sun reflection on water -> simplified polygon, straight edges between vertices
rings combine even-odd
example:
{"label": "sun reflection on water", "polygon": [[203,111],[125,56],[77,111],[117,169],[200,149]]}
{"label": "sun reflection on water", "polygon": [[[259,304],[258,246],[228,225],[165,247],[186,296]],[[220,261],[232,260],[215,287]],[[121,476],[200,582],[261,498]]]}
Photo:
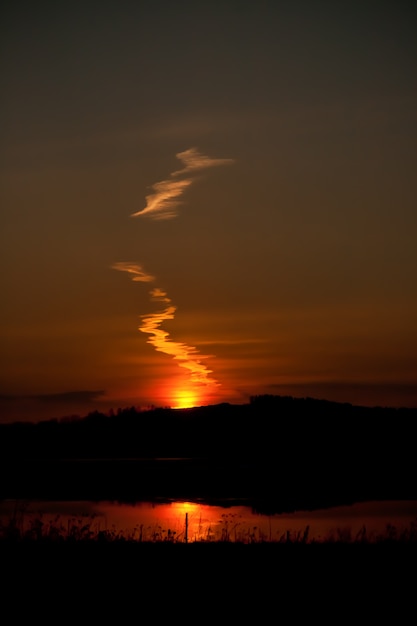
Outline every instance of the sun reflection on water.
{"label": "sun reflection on water", "polygon": [[178,501],[159,503],[140,502],[135,504],[125,504],[109,502],[18,502],[10,500],[0,503],[0,523],[7,529],[7,520],[14,519],[14,526],[22,532],[49,532],[58,530],[64,536],[98,536],[101,532],[109,533],[111,537],[122,537],[143,541],[166,541],[179,542],[210,541],[237,541],[248,543],[263,541],[294,541],[305,540],[308,528],[308,540],[324,540],[330,536],[334,539],[350,537],[354,538],[365,529],[367,540],[373,540],[389,527],[392,535],[396,527],[398,534],[412,527],[417,533],[417,501],[372,502],[315,511],[305,511],[269,516],[256,514],[245,506],[219,506],[187,501]]}

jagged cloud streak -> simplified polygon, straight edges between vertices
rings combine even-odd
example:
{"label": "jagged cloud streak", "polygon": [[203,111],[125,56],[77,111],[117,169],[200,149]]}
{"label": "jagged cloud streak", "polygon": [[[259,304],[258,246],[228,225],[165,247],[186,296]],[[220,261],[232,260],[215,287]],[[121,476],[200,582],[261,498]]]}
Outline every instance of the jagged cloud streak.
{"label": "jagged cloud streak", "polygon": [[[209,357],[200,355],[196,348],[186,345],[185,343],[173,341],[169,338],[169,333],[160,328],[165,321],[174,319],[174,315],[176,311],[176,307],[172,305],[171,300],[163,290],[159,288],[155,288],[150,291],[152,301],[165,303],[167,306],[160,311],[141,316],[142,323],[139,327],[140,331],[150,335],[148,341],[156,350],[162,352],[171,356],[178,361],[178,365],[186,369],[190,372],[190,377],[193,382],[208,385],[218,385],[219,383],[209,375],[213,372],[205,366],[201,361]],[[133,263],[129,263],[120,262],[114,264],[111,268],[129,273],[134,281],[148,282],[154,279],[153,277],[145,273],[141,266]]]}
{"label": "jagged cloud streak", "polygon": [[[156,350],[172,356],[177,362],[179,366],[189,370],[191,382],[207,385],[219,385],[218,381],[211,377],[212,371],[201,362],[209,356],[200,355],[195,347],[189,346],[184,343],[171,340],[167,331],[161,329],[161,325],[166,321],[174,319],[176,308],[164,290],[156,287],[150,291],[151,301],[164,303],[165,307],[160,311],[141,316],[142,322],[139,327],[140,331],[149,335],[148,341]],[[209,168],[234,163],[233,159],[216,159],[203,155],[195,148],[191,148],[176,155],[184,167],[171,173],[168,179],[155,183],[152,187],[153,193],[147,196],[145,208],[132,214],[133,217],[145,216],[158,220],[175,218],[177,214],[176,210],[180,202],[179,198],[194,181],[197,173]],[[132,280],[136,282],[152,282],[156,279],[146,272],[141,265],[131,262],[117,262],[111,268],[130,274]]]}
{"label": "jagged cloud streak", "polygon": [[196,173],[208,168],[234,163],[233,159],[213,159],[202,154],[195,148],[191,148],[179,153],[175,156],[185,165],[182,169],[172,172],[168,179],[155,183],[152,187],[153,192],[146,197],[146,205],[144,209],[131,214],[132,217],[145,216],[161,220],[174,218],[177,214],[176,210],[180,203],[179,199],[189,186],[194,182]]}

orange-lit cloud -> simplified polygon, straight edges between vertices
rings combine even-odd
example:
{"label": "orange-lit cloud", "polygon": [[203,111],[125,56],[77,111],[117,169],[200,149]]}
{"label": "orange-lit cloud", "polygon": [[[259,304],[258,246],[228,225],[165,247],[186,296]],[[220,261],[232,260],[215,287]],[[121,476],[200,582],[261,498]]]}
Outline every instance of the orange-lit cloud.
{"label": "orange-lit cloud", "polygon": [[[142,322],[138,329],[149,336],[147,341],[158,351],[168,354],[177,361],[179,366],[188,370],[193,383],[218,386],[218,382],[211,377],[212,371],[205,366],[202,361],[208,357],[199,354],[197,349],[184,343],[171,340],[168,332],[161,328],[163,323],[174,319],[176,308],[164,290],[156,287],[149,292],[152,301],[165,304],[165,308],[156,312],[141,316]],[[155,183],[152,187],[153,192],[146,197],[146,207],[131,216],[138,216],[147,215],[155,219],[169,219],[176,216],[176,209],[180,203],[179,199],[195,179],[195,174],[208,168],[234,163],[233,159],[220,159],[212,158],[202,154],[195,147],[179,153],[176,156],[183,165],[182,169],[172,172],[168,179]],[[152,282],[155,278],[143,270],[141,265],[129,262],[119,262],[112,265],[113,269],[125,272],[131,275],[132,280],[138,282]]]}
{"label": "orange-lit cloud", "polygon": [[167,296],[165,292],[159,288],[153,288],[150,293],[152,300],[154,300],[166,302],[171,302],[171,301]]}
{"label": "orange-lit cloud", "polygon": [[140,265],[134,263],[124,262],[118,262],[112,265],[112,269],[126,272],[132,275],[131,277],[133,281],[138,282],[150,282],[154,280],[154,277],[151,275],[146,273]]}
{"label": "orange-lit cloud", "polygon": [[[209,369],[201,362],[209,356],[200,355],[195,347],[189,346],[184,343],[171,340],[167,331],[161,329],[161,325],[166,321],[174,319],[176,308],[171,302],[165,291],[157,287],[150,290],[150,296],[153,301],[164,303],[168,305],[163,310],[141,316],[143,322],[139,327],[140,331],[149,335],[148,341],[157,351],[162,352],[171,356],[177,361],[179,366],[186,369],[190,372],[190,378],[192,382],[207,385],[219,385],[218,381],[211,377],[212,370]],[[152,281],[153,277],[145,273],[141,266],[133,263],[120,262],[113,265],[113,269],[126,272],[132,275],[132,280],[145,282]]]}
{"label": "orange-lit cloud", "polygon": [[146,197],[146,205],[144,209],[130,214],[134,217],[146,215],[158,220],[171,219],[177,215],[176,209],[180,203],[180,197],[193,182],[192,174],[211,167],[230,164],[234,163],[233,159],[221,158],[217,159],[206,156],[202,154],[195,148],[191,148],[187,150],[179,153],[175,156],[185,165],[182,169],[172,172],[168,179],[155,183],[152,187],[153,192]]}
{"label": "orange-lit cloud", "polygon": [[178,176],[189,172],[222,165],[232,164],[235,160],[228,158],[213,158],[203,155],[194,147],[182,152],[176,154],[177,158],[185,164],[184,168],[173,173],[172,176]]}

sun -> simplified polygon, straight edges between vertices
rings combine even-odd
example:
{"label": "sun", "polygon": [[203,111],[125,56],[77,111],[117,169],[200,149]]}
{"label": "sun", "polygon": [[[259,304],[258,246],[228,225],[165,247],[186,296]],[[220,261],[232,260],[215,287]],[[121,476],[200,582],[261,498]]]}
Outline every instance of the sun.
{"label": "sun", "polygon": [[186,408],[191,408],[196,406],[199,404],[200,400],[198,393],[194,390],[191,390],[182,388],[173,392],[173,408],[179,409]]}

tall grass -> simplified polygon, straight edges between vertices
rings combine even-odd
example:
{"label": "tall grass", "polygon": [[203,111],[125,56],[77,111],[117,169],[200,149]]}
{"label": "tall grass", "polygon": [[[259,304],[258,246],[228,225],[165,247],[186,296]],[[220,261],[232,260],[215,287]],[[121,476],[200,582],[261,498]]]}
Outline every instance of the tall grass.
{"label": "tall grass", "polygon": [[163,528],[160,524],[149,525],[139,524],[129,531],[123,531],[114,527],[102,529],[96,516],[63,518],[59,515],[52,519],[44,520],[42,515],[28,515],[23,511],[16,512],[5,522],[0,521],[0,543],[25,542],[52,543],[75,542],[107,542],[164,543],[237,543],[243,544],[266,543],[297,544],[380,544],[384,543],[417,544],[417,519],[411,522],[408,527],[400,529],[391,524],[387,524],[383,532],[368,532],[364,525],[355,535],[348,527],[338,528],[319,539],[311,537],[309,525],[299,531],[286,530],[275,535],[266,533],[257,527],[241,528],[238,523],[232,523],[227,519],[215,530],[210,527],[193,535],[188,534],[186,518],[183,530],[179,532],[170,528]]}

